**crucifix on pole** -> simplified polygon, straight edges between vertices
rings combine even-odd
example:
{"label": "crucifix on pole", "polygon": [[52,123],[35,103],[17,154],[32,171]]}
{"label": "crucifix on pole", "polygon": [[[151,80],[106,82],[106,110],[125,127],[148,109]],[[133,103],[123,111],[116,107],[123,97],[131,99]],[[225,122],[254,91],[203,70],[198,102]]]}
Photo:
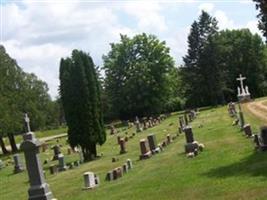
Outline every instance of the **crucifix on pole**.
{"label": "crucifix on pole", "polygon": [[30,120],[27,113],[24,114],[24,118],[26,125],[28,133],[29,132],[31,132],[30,125]]}
{"label": "crucifix on pole", "polygon": [[240,77],[235,80],[240,81],[241,89],[241,94],[244,94],[245,93],[243,81],[247,78],[246,77],[242,77],[241,73],[239,76]]}

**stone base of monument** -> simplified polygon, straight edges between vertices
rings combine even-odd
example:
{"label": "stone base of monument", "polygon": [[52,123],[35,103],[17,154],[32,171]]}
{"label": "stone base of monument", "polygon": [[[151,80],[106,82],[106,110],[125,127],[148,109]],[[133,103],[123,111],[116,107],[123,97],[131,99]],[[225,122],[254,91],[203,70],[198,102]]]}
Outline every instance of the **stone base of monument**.
{"label": "stone base of monument", "polygon": [[196,143],[188,143],[186,144],[185,145],[185,153],[188,153],[186,154],[190,153],[194,153],[196,149],[198,152],[198,144]]}
{"label": "stone base of monument", "polygon": [[152,155],[151,151],[148,151],[148,152],[142,155],[140,155],[140,160],[147,159],[151,157]]}
{"label": "stone base of monument", "polygon": [[55,200],[55,197],[54,199],[51,190],[50,192],[49,185],[47,184],[43,184],[42,186],[41,184],[41,188],[39,185],[35,186],[33,186],[28,190],[29,196],[29,200]]}
{"label": "stone base of monument", "polygon": [[238,99],[240,103],[244,103],[252,101],[251,100],[251,99],[250,95],[238,95]]}

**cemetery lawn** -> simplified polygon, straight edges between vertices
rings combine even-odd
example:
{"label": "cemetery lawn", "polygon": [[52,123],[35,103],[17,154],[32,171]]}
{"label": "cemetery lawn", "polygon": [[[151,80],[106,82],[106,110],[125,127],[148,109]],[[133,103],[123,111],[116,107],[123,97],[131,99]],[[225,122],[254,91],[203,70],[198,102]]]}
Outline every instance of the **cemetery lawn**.
{"label": "cemetery lawn", "polygon": [[[163,141],[168,133],[172,135],[177,134],[178,120],[178,113],[174,114],[159,125],[138,134],[127,142],[126,146],[128,153],[119,155],[119,148],[116,136],[112,136],[108,135],[106,143],[102,146],[98,148],[98,154],[104,153],[100,159],[84,164],[77,168],[60,173],[56,175],[50,175],[48,169],[49,165],[56,162],[54,161],[44,165],[46,172],[46,178],[54,195],[58,200],[121,199],[129,200],[148,199],[154,200],[187,199],[228,199],[267,199],[267,152],[263,153],[254,151],[254,145],[251,139],[245,138],[240,131],[239,127],[232,126],[232,120],[227,113],[227,106],[206,110],[201,112],[196,120],[192,123],[195,140],[205,145],[205,150],[196,157],[192,159],[186,157],[184,153],[184,145],[185,141],[184,134],[180,135],[173,143],[166,147],[162,153],[158,154],[147,160],[139,161],[139,139],[144,138],[151,133],[156,134],[157,140],[159,142]],[[0,171],[0,200],[26,200],[29,186],[26,172],[13,175],[13,167],[11,164]],[[121,178],[115,181],[109,182],[104,181],[106,173],[110,170],[123,164],[128,158],[132,159],[134,168]],[[82,190],[83,186],[83,173],[90,170],[100,176],[100,186],[92,190]],[[252,125],[253,132],[258,132],[259,126],[264,123],[257,119],[244,108],[246,122]],[[67,155],[67,151],[66,138],[61,138],[58,142],[63,145],[62,151],[66,158],[66,162],[71,162],[78,159],[78,154]],[[41,159],[51,159],[53,154],[52,149],[44,153],[41,153]],[[121,127],[119,135],[124,135],[126,130],[130,136],[134,131],[134,128],[125,130]],[[0,157],[5,162],[12,160],[12,156],[6,157]],[[116,157],[120,160],[114,163],[110,162],[112,157]],[[52,140],[49,144],[54,144],[57,142]],[[200,129],[199,125],[204,125]]]}

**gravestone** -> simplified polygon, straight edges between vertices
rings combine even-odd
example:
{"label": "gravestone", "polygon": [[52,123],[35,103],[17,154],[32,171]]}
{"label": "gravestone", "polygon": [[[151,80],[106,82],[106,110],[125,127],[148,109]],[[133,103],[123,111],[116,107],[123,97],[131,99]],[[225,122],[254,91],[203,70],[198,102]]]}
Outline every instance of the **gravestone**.
{"label": "gravestone", "polygon": [[126,143],[124,139],[120,139],[120,154],[122,154],[126,153]]}
{"label": "gravestone", "polygon": [[80,162],[76,160],[75,162],[74,160],[74,166],[76,167],[80,166]]}
{"label": "gravestone", "polygon": [[117,136],[117,143],[120,144],[120,141],[121,137],[119,136]]}
{"label": "gravestone", "polygon": [[172,142],[170,134],[167,134],[167,144],[170,144]]}
{"label": "gravestone", "polygon": [[95,182],[95,176],[93,172],[86,172],[83,174],[84,180],[84,189],[91,189],[97,186]]}
{"label": "gravestone", "polygon": [[184,118],[185,126],[189,125],[188,124],[188,120],[186,112],[184,115]]}
{"label": "gravestone", "polygon": [[[193,133],[192,130],[191,126],[186,126],[184,130],[186,139],[185,150],[185,151],[188,155],[188,153],[193,153],[195,155],[198,153],[195,151],[198,151],[198,143],[194,141]],[[189,157],[191,157],[190,155]]]}
{"label": "gravestone", "polygon": [[53,174],[51,175],[56,174],[58,173],[58,169],[56,165],[50,165],[49,168],[50,174]]}
{"label": "gravestone", "polygon": [[148,141],[151,152],[152,151],[156,150],[157,146],[156,136],[153,134],[151,134],[147,136]]}
{"label": "gravestone", "polygon": [[64,155],[63,154],[59,154],[58,156],[58,160],[59,164],[58,165],[59,171],[65,171],[67,168],[65,164]]}
{"label": "gravestone", "polygon": [[71,155],[72,151],[72,150],[69,146],[67,149],[67,154],[70,155]]}
{"label": "gravestone", "polygon": [[235,103],[231,102],[228,104],[228,112],[231,117],[232,117],[236,116],[237,112],[236,111]]}
{"label": "gravestone", "polygon": [[14,166],[14,173],[19,173],[23,171],[24,171],[24,169],[21,161],[20,158],[19,154],[15,154],[14,156],[13,154]]}
{"label": "gravestone", "polygon": [[123,175],[123,169],[121,167],[117,167],[119,168],[116,168],[117,172],[117,178],[121,178]]}
{"label": "gravestone", "polygon": [[110,128],[111,130],[110,135],[113,135],[117,133],[116,129],[115,128],[113,124]]}
{"label": "gravestone", "polygon": [[58,145],[54,145],[52,148],[54,152],[54,155],[52,160],[58,160],[58,157],[61,153],[60,146]]}
{"label": "gravestone", "polygon": [[151,151],[149,149],[148,143],[146,139],[141,139],[140,142],[140,146],[141,152],[140,159],[144,159],[152,157],[151,156]]}
{"label": "gravestone", "polygon": [[110,181],[114,180],[113,175],[113,171],[109,171],[106,176],[105,180]]}
{"label": "gravestone", "polygon": [[124,163],[123,166],[123,173],[128,173],[128,167],[127,163]]}
{"label": "gravestone", "polygon": [[250,124],[246,124],[243,128],[244,131],[246,136],[249,137],[253,136],[252,135],[252,132]]}
{"label": "gravestone", "polygon": [[24,151],[27,170],[28,172],[30,187],[28,191],[29,196],[28,200],[50,200],[54,199],[52,193],[49,188],[49,186],[46,182],[44,177],[43,170],[39,156],[39,149],[41,145],[41,142],[37,139],[35,137],[34,133],[30,132],[29,121],[27,114],[25,114],[25,122],[27,123],[28,129],[28,133],[24,134],[23,137],[24,141],[22,143],[20,147],[20,149]]}
{"label": "gravestone", "polygon": [[3,169],[5,166],[4,162],[1,160],[0,161],[0,169]]}
{"label": "gravestone", "polygon": [[43,143],[42,146],[42,152],[46,152],[46,151],[48,148],[48,144],[47,143]]}
{"label": "gravestone", "polygon": [[81,150],[79,150],[79,153],[80,163],[84,163],[84,158],[83,154]]}
{"label": "gravestone", "polygon": [[181,116],[179,118],[179,123],[181,130],[183,130],[185,126],[184,122],[184,118]]}
{"label": "gravestone", "polygon": [[187,126],[186,128],[185,126],[184,133],[185,131],[186,143],[190,143],[194,142],[193,132],[192,131],[192,127],[191,126]]}
{"label": "gravestone", "polygon": [[129,159],[127,159],[126,164],[127,162],[128,169],[132,169],[133,167],[132,161]]}
{"label": "gravestone", "polygon": [[260,149],[264,151],[267,150],[267,126],[262,126],[260,129],[260,137],[257,139],[259,139]]}
{"label": "gravestone", "polygon": [[117,169],[113,169],[112,173],[113,175],[113,180],[116,180],[118,177],[117,171],[118,173]]}

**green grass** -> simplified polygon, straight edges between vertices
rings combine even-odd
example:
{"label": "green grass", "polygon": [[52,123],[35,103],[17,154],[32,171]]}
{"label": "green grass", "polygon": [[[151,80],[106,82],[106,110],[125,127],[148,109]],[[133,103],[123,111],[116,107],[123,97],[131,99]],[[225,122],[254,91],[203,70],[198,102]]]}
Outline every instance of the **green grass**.
{"label": "green grass", "polygon": [[[66,127],[60,127],[62,128],[52,129],[54,130],[49,130],[39,131],[35,132],[36,136],[36,137],[41,138],[53,136],[57,135],[68,132]],[[16,137],[15,135],[15,139],[17,144],[21,143],[22,140],[22,136],[21,135],[17,135]],[[6,145],[9,145],[10,144],[8,138],[4,138],[4,141]]]}
{"label": "green grass", "polygon": [[[178,120],[178,115],[173,115],[161,124],[136,135],[134,138],[129,140],[126,146],[128,153],[119,155],[119,146],[116,144],[117,140],[116,136],[108,136],[107,141],[104,145],[98,148],[98,152],[104,154],[100,159],[84,164],[75,169],[66,171],[56,175],[51,175],[47,172],[47,180],[55,197],[59,200],[120,199],[134,200],[139,199],[145,200],[148,199],[155,200],[168,199],[213,199],[267,199],[267,153],[258,152],[254,151],[254,145],[252,140],[245,138],[238,127],[231,126],[233,120],[228,116],[226,107],[206,110],[200,113],[197,119],[192,123],[195,140],[205,144],[205,150],[198,156],[192,159],[187,158],[184,152],[184,145],[185,141],[184,134],[180,135],[173,143],[166,147],[162,153],[158,154],[147,160],[139,161],[139,139],[144,138],[151,133],[156,134],[158,142],[162,141],[169,132],[172,136],[177,133]],[[26,172],[14,175],[12,171],[13,167],[11,165],[0,171],[0,199],[16,200],[18,199],[22,200],[27,199],[28,180]],[[108,171],[123,164],[128,157],[133,160],[134,168],[121,178],[115,181],[109,182],[104,181],[105,176]],[[82,174],[87,171],[92,171],[100,176],[100,186],[92,190],[82,190],[83,184],[83,179]],[[67,155],[66,138],[61,138],[58,143],[64,145],[63,152],[66,156],[67,162],[78,159],[78,154]],[[246,121],[250,123],[255,131],[263,123],[249,114],[245,113]],[[51,159],[52,155],[52,149],[46,153],[42,153],[41,156],[42,161],[47,158]],[[124,135],[127,130],[129,136],[135,129],[125,130],[121,127],[119,135]],[[110,162],[112,157],[116,157],[120,160],[115,163]],[[2,157],[3,160],[11,160],[11,157]],[[45,170],[51,162],[44,166]],[[55,144],[55,141],[51,141],[50,145]],[[203,128],[198,128],[201,123]]]}

